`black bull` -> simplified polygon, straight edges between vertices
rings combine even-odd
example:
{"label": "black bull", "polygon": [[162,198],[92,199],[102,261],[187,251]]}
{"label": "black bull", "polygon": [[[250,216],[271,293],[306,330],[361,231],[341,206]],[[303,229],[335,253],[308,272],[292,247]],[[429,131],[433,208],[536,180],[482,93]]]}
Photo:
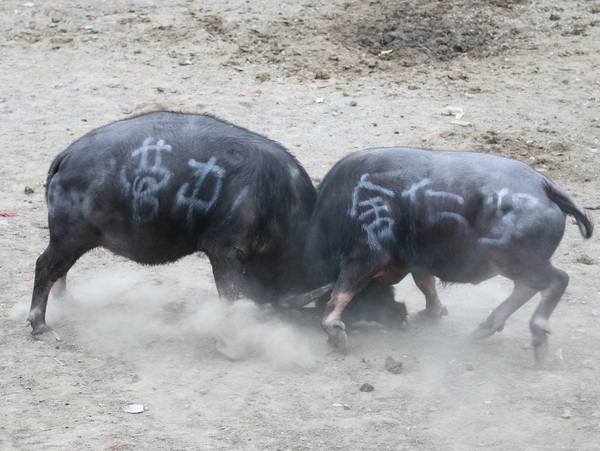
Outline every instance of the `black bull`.
{"label": "black bull", "polygon": [[334,287],[321,320],[332,346],[343,349],[347,344],[345,326],[341,319],[342,312],[355,296],[376,281],[392,286],[410,273],[426,298],[426,315],[438,317],[446,312],[437,295],[434,276],[446,282],[477,283],[500,274],[514,281],[514,290],[471,335],[473,339],[485,338],[501,330],[507,318],[540,291],[541,300],[530,321],[536,360],[542,360],[547,348],[547,321],[568,285],[569,275],[551,265],[550,259],[564,235],[566,213],[574,216],[583,236],[588,239],[594,230],[591,222],[551,180],[523,163],[493,155],[465,152],[446,152],[407,148],[379,148],[360,151],[343,158],[326,175],[319,187],[316,207],[311,219],[306,242],[305,261],[313,287],[322,286],[311,294],[287,298],[282,304],[300,306]]}
{"label": "black bull", "polygon": [[272,298],[301,283],[301,259],[306,227],[315,202],[316,191],[304,169],[281,145],[264,137],[209,116],[156,112],[113,123],[95,130],[75,142],[57,156],[51,165],[47,179],[47,195],[50,244],[37,261],[31,307],[28,317],[35,335],[48,330],[45,315],[49,291],[58,279],[57,289],[64,290],[66,274],[79,257],[91,249],[101,246],[143,264],[158,264],[175,261],[183,256],[200,251],[209,257],[219,294],[231,300],[240,296]]}

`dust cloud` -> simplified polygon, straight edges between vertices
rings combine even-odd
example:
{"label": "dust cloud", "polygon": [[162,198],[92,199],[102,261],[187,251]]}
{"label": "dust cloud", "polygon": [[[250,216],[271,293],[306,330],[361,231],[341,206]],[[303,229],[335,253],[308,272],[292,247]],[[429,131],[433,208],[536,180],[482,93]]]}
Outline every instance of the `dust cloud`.
{"label": "dust cloud", "polygon": [[[106,270],[79,274],[76,281],[67,283],[67,294],[59,299],[51,293],[48,303],[47,322],[65,340],[72,340],[95,349],[128,358],[154,358],[153,353],[168,353],[171,359],[176,352],[186,356],[218,352],[230,360],[255,359],[279,368],[308,367],[313,365],[317,356],[323,352],[324,340],[320,330],[311,330],[310,325],[288,321],[269,305],[260,305],[245,298],[232,303],[218,298],[212,280],[194,278],[184,275],[167,277],[167,282],[153,283],[145,278],[145,273],[124,272]],[[14,319],[25,319],[29,302],[22,301],[15,306],[12,313]]]}

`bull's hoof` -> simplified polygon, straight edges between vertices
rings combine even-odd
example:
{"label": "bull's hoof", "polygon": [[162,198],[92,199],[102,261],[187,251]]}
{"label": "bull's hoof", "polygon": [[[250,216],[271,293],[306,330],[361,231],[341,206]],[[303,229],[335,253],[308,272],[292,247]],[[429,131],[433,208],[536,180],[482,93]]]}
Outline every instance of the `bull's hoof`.
{"label": "bull's hoof", "polygon": [[504,321],[501,322],[495,319],[495,315],[492,313],[486,320],[479,325],[477,329],[470,334],[470,339],[474,341],[486,338],[494,334],[495,333],[500,332],[504,329],[505,323]]}
{"label": "bull's hoof", "polygon": [[417,318],[418,322],[429,323],[436,323],[444,316],[448,316],[448,309],[444,305],[440,304],[432,308],[421,310],[418,314]]}
{"label": "bull's hoof", "polygon": [[472,332],[469,337],[472,341],[480,340],[488,337],[494,334],[496,332],[488,326],[487,323],[483,323],[479,325],[477,329]]}
{"label": "bull's hoof", "polygon": [[490,325],[487,321],[480,324],[477,329],[473,331],[470,335],[470,340],[474,341],[484,339],[498,332],[502,331],[504,327],[504,323],[497,325]]}
{"label": "bull's hoof", "polygon": [[57,341],[61,341],[61,337],[47,325],[43,319],[37,318],[33,318],[29,317],[27,321],[31,324],[32,328],[31,334],[36,337],[45,333],[49,333]]}
{"label": "bull's hoof", "polygon": [[328,335],[328,343],[332,351],[343,353],[347,351],[348,344],[348,340],[347,335],[345,331],[345,326],[343,322],[338,319],[331,324],[324,327]]}
{"label": "bull's hoof", "polygon": [[328,344],[330,349],[330,353],[345,354],[348,348],[348,342],[347,335],[343,330],[335,335],[330,335],[328,339]]}

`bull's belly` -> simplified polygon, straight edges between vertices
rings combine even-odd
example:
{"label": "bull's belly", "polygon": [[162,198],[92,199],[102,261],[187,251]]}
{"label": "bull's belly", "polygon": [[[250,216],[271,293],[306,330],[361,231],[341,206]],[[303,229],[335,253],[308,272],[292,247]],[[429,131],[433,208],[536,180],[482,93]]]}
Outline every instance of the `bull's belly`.
{"label": "bull's belly", "polygon": [[381,271],[374,276],[377,281],[384,284],[391,285],[397,284],[402,280],[410,273],[417,270],[425,272],[433,275],[445,282],[456,283],[468,283],[477,284],[482,282],[499,274],[499,270],[494,266],[489,264],[471,265],[464,265],[460,267],[449,265],[435,265],[419,264],[421,265],[399,266],[391,267]]}
{"label": "bull's belly", "polygon": [[491,262],[470,262],[467,264],[433,264],[423,269],[445,282],[458,283],[466,283],[477,284],[500,274],[500,270]]}
{"label": "bull's belly", "polygon": [[442,251],[438,248],[429,247],[418,249],[409,257],[405,255],[396,257],[393,263],[377,276],[382,283],[396,284],[409,273],[417,270],[433,275],[442,281],[454,283],[470,283],[477,284],[503,273],[500,263],[494,257],[483,252],[476,246],[470,246],[446,248]]}
{"label": "bull's belly", "polygon": [[103,240],[102,246],[113,253],[127,258],[138,263],[149,265],[156,265],[174,262],[185,256],[195,253],[198,249],[194,245],[153,237],[138,237],[119,238],[111,237]]}

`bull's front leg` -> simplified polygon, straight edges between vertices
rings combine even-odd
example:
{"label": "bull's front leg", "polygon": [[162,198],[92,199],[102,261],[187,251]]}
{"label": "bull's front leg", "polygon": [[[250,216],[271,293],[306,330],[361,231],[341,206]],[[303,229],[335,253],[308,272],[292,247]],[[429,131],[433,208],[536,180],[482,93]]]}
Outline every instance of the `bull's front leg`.
{"label": "bull's front leg", "polygon": [[321,322],[322,326],[328,335],[328,344],[335,350],[342,352],[346,351],[348,342],[345,325],[341,319],[343,310],[358,293],[364,289],[377,273],[384,265],[379,266],[375,269],[364,268],[364,264],[359,263],[348,263],[343,267],[333,290],[331,297],[326,306]]}
{"label": "bull's front leg", "polygon": [[344,291],[337,291],[335,288],[332,296],[327,305],[321,323],[328,336],[328,342],[330,347],[341,352],[345,352],[347,348],[348,342],[347,335],[345,331],[345,325],[341,320],[341,316],[344,309],[353,298],[355,293]]}

